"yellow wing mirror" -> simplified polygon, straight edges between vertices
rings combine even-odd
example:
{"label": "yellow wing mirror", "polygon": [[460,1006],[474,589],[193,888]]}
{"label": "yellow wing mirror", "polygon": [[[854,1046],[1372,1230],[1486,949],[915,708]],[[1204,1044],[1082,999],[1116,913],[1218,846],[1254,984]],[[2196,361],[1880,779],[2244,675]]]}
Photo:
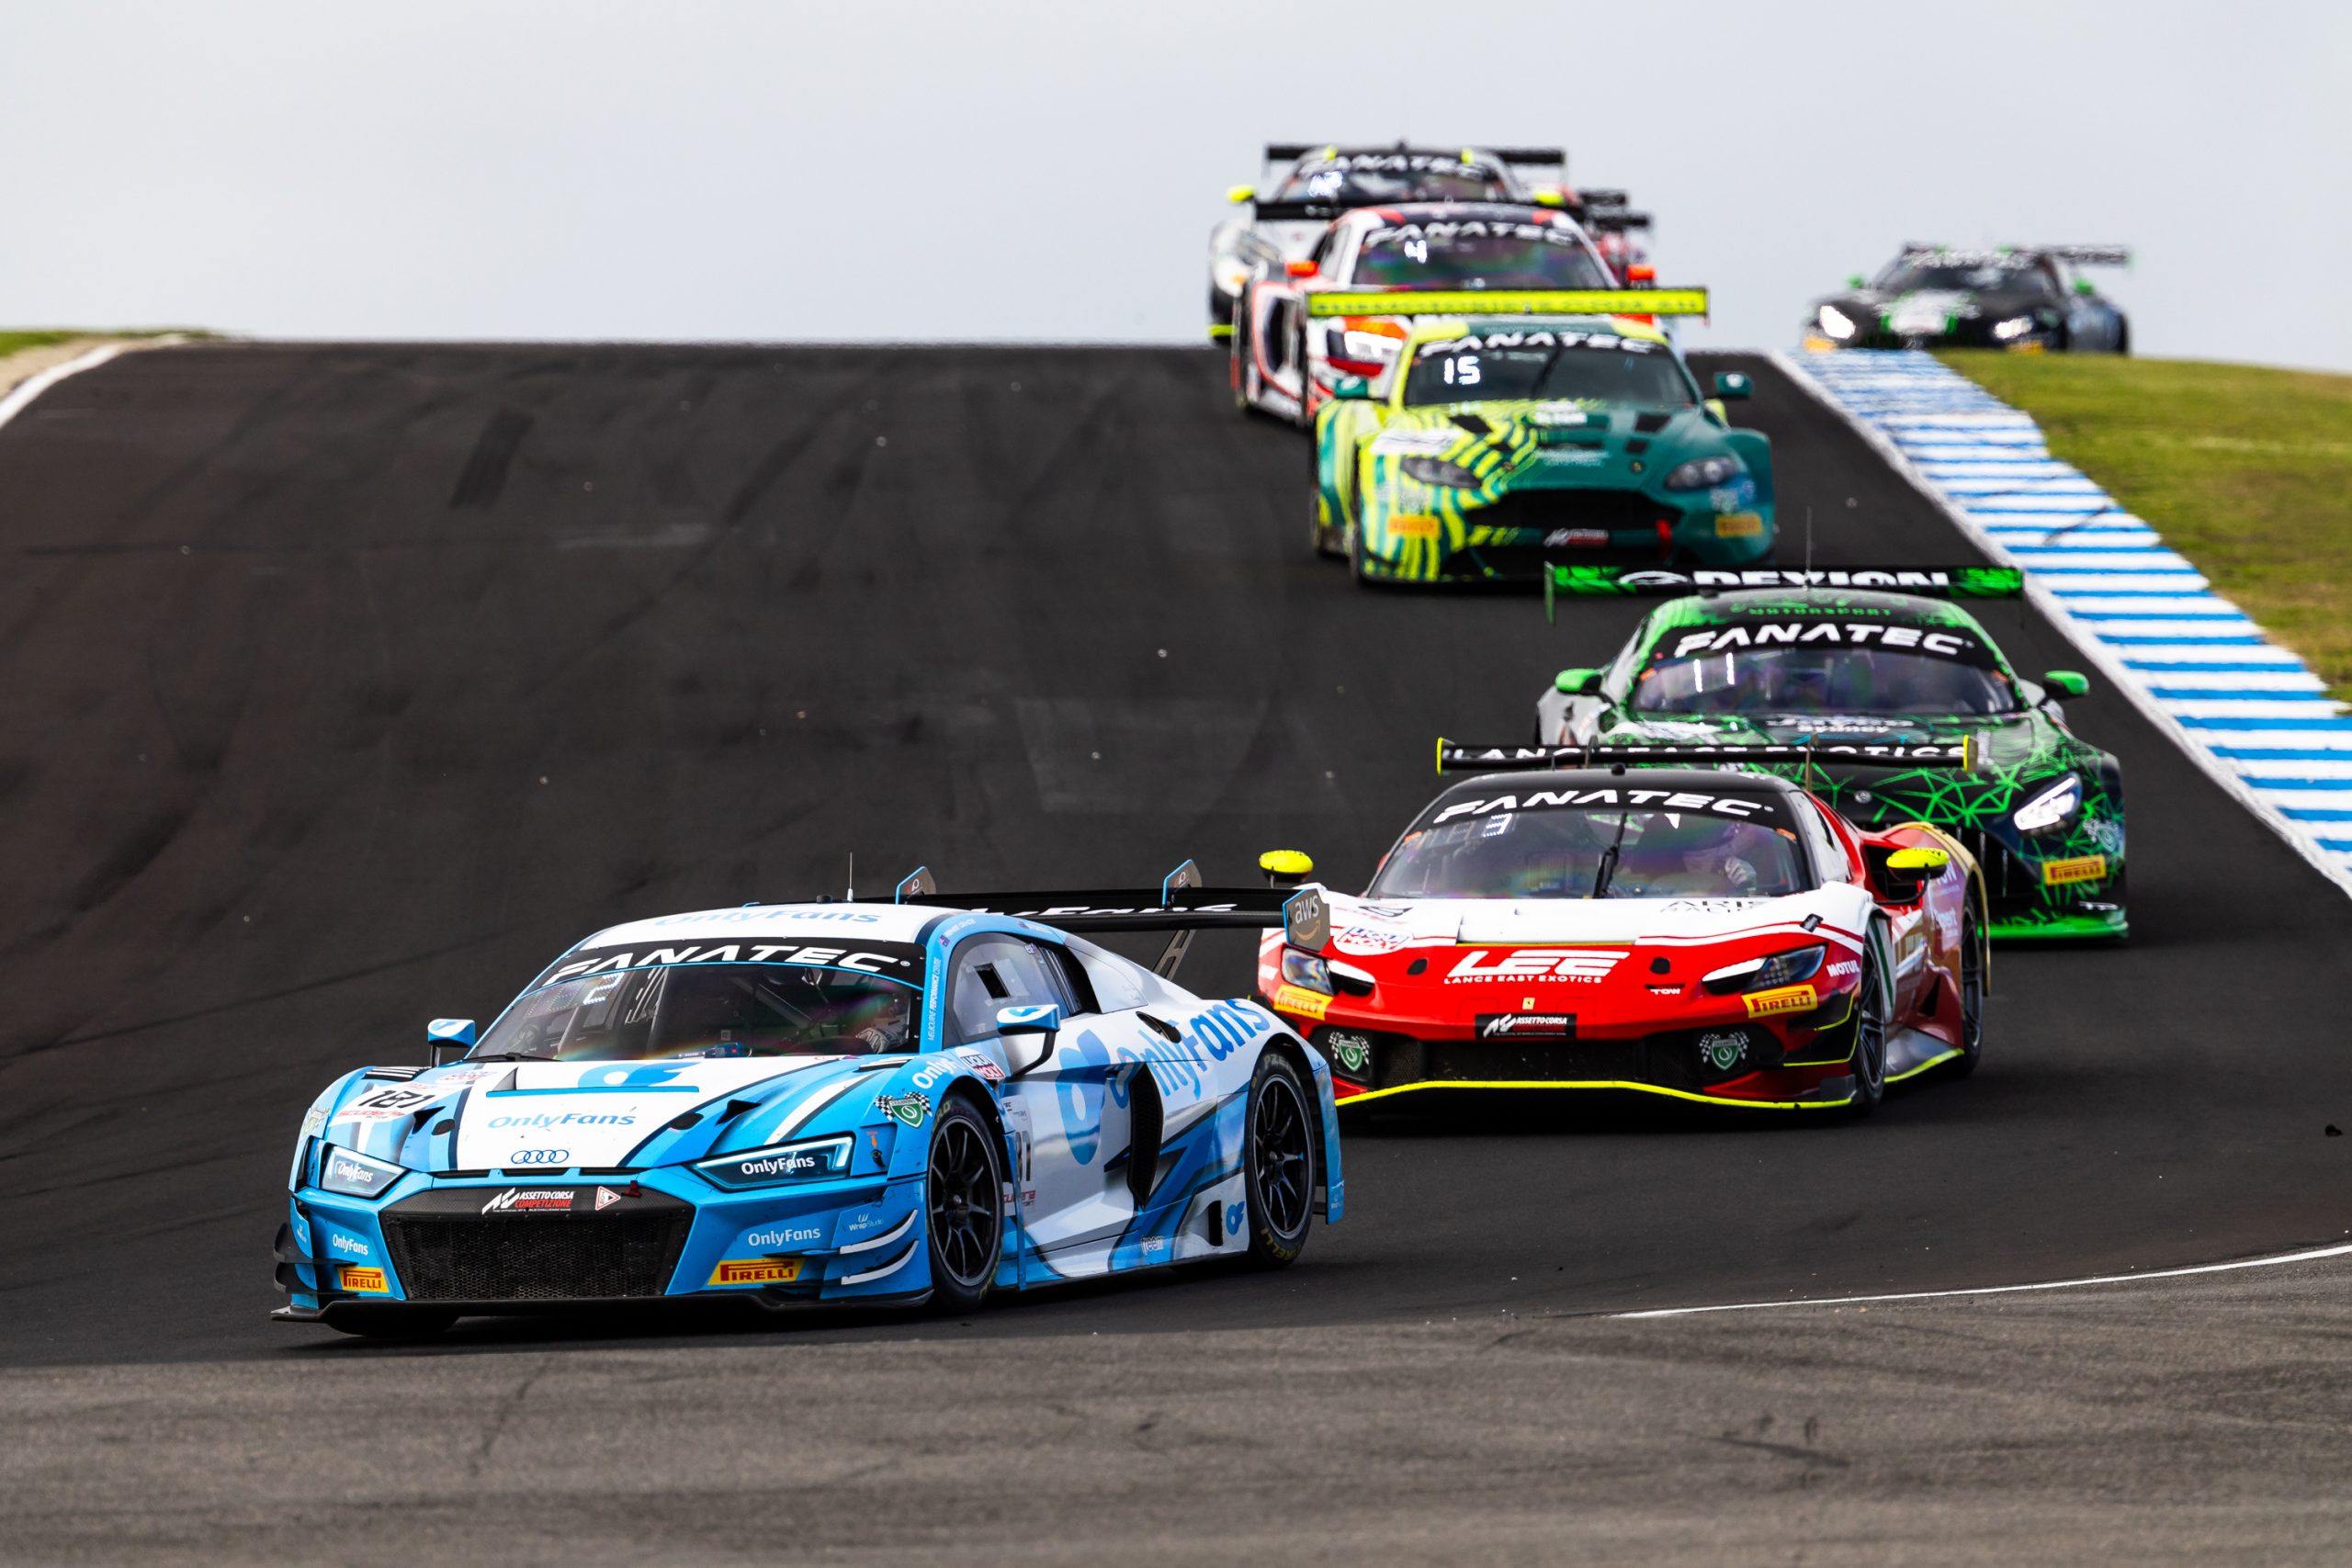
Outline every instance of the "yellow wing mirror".
{"label": "yellow wing mirror", "polygon": [[1304,883],[1314,872],[1314,863],[1309,856],[1300,852],[1278,850],[1265,852],[1259,857],[1258,863],[1269,885],[1276,888],[1295,887]]}
{"label": "yellow wing mirror", "polygon": [[1951,855],[1942,849],[1922,846],[1912,846],[1897,850],[1889,855],[1885,863],[1889,870],[1924,875],[1941,872],[1950,863]]}
{"label": "yellow wing mirror", "polygon": [[1228,187],[1225,197],[1230,204],[1239,204],[1252,200],[1255,196],[1254,186],[1248,185],[1238,185]]}

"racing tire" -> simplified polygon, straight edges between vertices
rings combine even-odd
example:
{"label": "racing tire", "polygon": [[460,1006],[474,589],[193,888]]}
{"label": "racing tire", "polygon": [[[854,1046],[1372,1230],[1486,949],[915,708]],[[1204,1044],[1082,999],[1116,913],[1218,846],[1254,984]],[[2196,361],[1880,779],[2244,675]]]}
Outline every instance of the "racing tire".
{"label": "racing tire", "polygon": [[1962,927],[1959,993],[1961,1054],[1947,1066],[1946,1074],[1953,1079],[1965,1078],[1975,1071],[1981,1059],[1985,959],[1985,947],[1978,917],[1972,908]]}
{"label": "racing tire", "polygon": [[1271,1051],[1261,1054],[1249,1089],[1245,1159],[1246,1228],[1249,1238],[1248,1258],[1253,1266],[1269,1269],[1287,1266],[1303,1251],[1312,1220],[1316,1156],[1315,1100],[1288,1057]]}
{"label": "racing tire", "polygon": [[346,1310],[325,1319],[329,1326],[345,1335],[391,1343],[413,1343],[434,1339],[447,1331],[456,1321],[458,1314],[453,1311],[388,1306]]}
{"label": "racing tire", "polygon": [[1003,1175],[1001,1142],[986,1118],[965,1099],[954,1096],[944,1100],[935,1119],[926,1168],[924,1191],[926,1236],[933,1306],[949,1311],[968,1311],[980,1305],[992,1289],[1003,1244],[1002,1204]]}
{"label": "racing tire", "polygon": [[1849,1063],[1852,1068],[1850,1098],[1844,1111],[1849,1120],[1868,1118],[1881,1104],[1885,1091],[1886,1040],[1893,967],[1887,957],[1884,927],[1874,922],[1871,930],[1869,949],[1855,1005],[1854,1030]]}

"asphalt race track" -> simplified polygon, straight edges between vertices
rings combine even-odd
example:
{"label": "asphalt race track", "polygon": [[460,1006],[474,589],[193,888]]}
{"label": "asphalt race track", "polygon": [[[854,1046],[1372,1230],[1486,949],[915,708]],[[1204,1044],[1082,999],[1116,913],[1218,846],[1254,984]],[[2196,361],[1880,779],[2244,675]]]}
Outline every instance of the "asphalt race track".
{"label": "asphalt race track", "polygon": [[[1550,673],[1613,649],[1639,606],[1583,604],[1549,627],[1531,595],[1362,592],[1307,551],[1308,457],[1297,434],[1231,412],[1218,356],[1177,349],[205,346],[139,352],[56,387],[0,435],[0,1359],[22,1368],[197,1361],[222,1391],[396,1359],[415,1368],[616,1347],[649,1379],[669,1351],[867,1354],[951,1340],[973,1355],[927,1362],[944,1382],[1119,1337],[1208,1335],[1231,1358],[1396,1338],[1427,1325],[1759,1299],[1954,1288],[2193,1263],[2346,1240],[2352,1069],[2341,1022],[2352,906],[2109,694],[2068,705],[2077,728],[2121,755],[2131,796],[2133,938],[2121,948],[2000,949],[1982,1072],[1900,1089],[1867,1124],[1801,1124],[1551,1099],[1374,1122],[1348,1138],[1349,1216],[1281,1276],[1223,1273],[1012,1301],[963,1325],[886,1318],[467,1324],[423,1358],[272,1324],[269,1244],[298,1118],[316,1089],[356,1063],[419,1061],[425,1018],[491,1015],[550,954],[594,927],[639,914],[842,891],[851,857],[869,895],[922,862],[951,889],[1148,883],[1189,855],[1216,881],[1244,879],[1261,849],[1306,849],[1335,885],[1352,886],[1430,792],[1433,738],[1521,739]],[[1975,559],[1935,511],[1760,358],[1744,417],[1776,439],[1786,558],[1840,564]],[[2026,671],[2085,662],[2021,604],[1979,611]],[[1246,947],[1200,943],[1185,977],[1199,989],[1243,987]]]}

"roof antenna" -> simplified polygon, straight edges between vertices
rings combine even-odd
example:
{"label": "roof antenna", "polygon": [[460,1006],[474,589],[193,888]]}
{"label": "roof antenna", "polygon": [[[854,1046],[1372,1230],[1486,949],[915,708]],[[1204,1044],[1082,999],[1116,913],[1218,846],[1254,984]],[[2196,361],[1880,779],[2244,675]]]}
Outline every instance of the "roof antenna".
{"label": "roof antenna", "polygon": [[853,850],[848,854],[848,875],[843,902],[854,902],[854,854]]}

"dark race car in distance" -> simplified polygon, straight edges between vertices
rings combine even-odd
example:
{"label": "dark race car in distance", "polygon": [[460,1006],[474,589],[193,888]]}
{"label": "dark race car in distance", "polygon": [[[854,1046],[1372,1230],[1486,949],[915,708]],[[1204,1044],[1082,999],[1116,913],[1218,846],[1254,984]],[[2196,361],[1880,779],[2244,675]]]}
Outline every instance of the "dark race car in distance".
{"label": "dark race car in distance", "polygon": [[1871,280],[1852,276],[1845,292],[1816,300],[1808,310],[1801,338],[1806,349],[1973,347],[2019,352],[2130,352],[2130,332],[2125,314],[2086,278],[2071,273],[2076,266],[2129,265],[2129,250],[2112,246],[2003,247],[1974,251],[1913,243]]}

